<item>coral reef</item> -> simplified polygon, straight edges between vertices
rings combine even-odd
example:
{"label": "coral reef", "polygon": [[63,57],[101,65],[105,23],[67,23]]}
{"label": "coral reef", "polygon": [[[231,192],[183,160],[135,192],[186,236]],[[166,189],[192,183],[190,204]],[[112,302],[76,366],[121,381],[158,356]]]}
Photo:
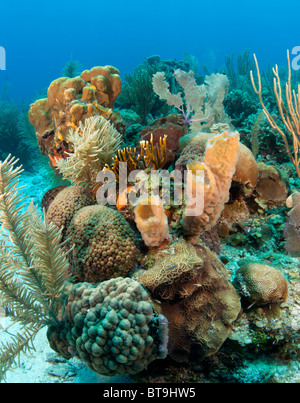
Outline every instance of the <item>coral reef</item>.
{"label": "coral reef", "polygon": [[150,297],[141,284],[132,279],[119,277],[115,279],[111,279],[94,286],[87,283],[81,283],[67,287],[64,296],[67,300],[63,320],[64,327],[58,328],[50,326],[47,334],[51,347],[67,359],[76,356],[88,364],[91,369],[103,375],[126,374],[134,374],[144,369],[152,361],[159,358],[165,358],[166,353],[167,332],[166,328],[167,324],[165,318],[154,311]]}
{"label": "coral reef", "polygon": [[117,277],[129,275],[138,263],[140,255],[139,244],[139,240],[136,234],[131,228],[127,222],[119,212],[105,206],[96,205],[81,208],[74,216],[68,228],[67,234],[70,248],[74,247],[70,255],[73,271],[79,281],[86,281],[95,283]]}
{"label": "coral reef", "polygon": [[[77,76],[77,66],[71,62],[63,76],[51,83],[46,97],[33,103],[29,110],[30,127],[24,111],[20,114],[2,98],[0,132],[4,146],[6,133],[10,135],[9,144],[16,145],[14,132],[19,119],[20,150],[26,142],[30,146],[33,129],[41,152],[49,157],[53,176],[64,178],[65,182],[47,184],[41,205],[46,215],[42,221],[32,203],[26,211],[18,181],[21,168],[15,168],[16,160],[10,156],[0,163],[0,302],[13,325],[0,346],[0,378],[16,363],[22,352],[31,353],[36,335],[42,327],[47,326],[49,344],[65,361],[77,357],[93,371],[106,376],[130,374],[130,380],[191,382],[281,381],[276,372],[267,370],[278,365],[299,369],[299,262],[300,246],[299,179],[294,176],[298,161],[297,92],[293,93],[291,70],[287,71],[287,99],[282,97],[278,69],[273,70],[276,79],[274,96],[270,71],[259,78],[259,85],[253,89],[248,76],[254,65],[247,51],[238,56],[236,69],[233,54],[225,59],[225,67],[211,73],[203,66],[204,75],[199,75],[199,65],[194,57],[185,54],[185,61],[162,60],[157,55],[147,58],[126,80],[122,94],[119,70],[111,66],[96,67]],[[34,185],[40,183],[34,177],[29,195],[39,204]],[[98,189],[111,206],[101,205]],[[136,170],[142,170],[143,177],[136,177]],[[116,183],[111,186],[110,177],[116,177]],[[253,375],[256,361],[260,370]],[[261,80],[268,89],[262,92]]]}
{"label": "coral reef", "polygon": [[251,263],[244,265],[237,270],[235,274],[235,283],[240,294],[246,300],[248,304],[259,306],[273,303],[277,303],[285,301],[288,295],[288,283],[280,271],[269,265],[265,265],[257,263]]}
{"label": "coral reef", "polygon": [[169,326],[169,342],[168,347],[169,355],[174,359],[181,362],[190,362],[198,360],[217,352],[229,334],[231,325],[236,319],[240,311],[240,299],[230,282],[225,269],[215,254],[204,246],[194,246],[184,241],[173,243],[168,249],[157,253],[154,266],[141,275],[138,279],[151,293],[152,298],[159,300],[162,313],[167,318]]}

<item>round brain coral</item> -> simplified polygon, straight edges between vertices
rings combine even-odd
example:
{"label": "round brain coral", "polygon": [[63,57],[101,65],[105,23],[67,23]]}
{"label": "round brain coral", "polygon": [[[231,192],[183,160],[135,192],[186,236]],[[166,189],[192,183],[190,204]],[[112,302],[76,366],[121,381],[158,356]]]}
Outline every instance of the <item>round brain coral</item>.
{"label": "round brain coral", "polygon": [[61,229],[62,227],[62,241],[64,241],[66,237],[66,233],[69,225],[75,213],[82,208],[86,206],[93,205],[94,202],[90,194],[84,187],[80,186],[71,186],[66,188],[59,192],[50,205],[47,214],[47,221],[51,222]]}
{"label": "round brain coral", "polygon": [[287,281],[280,271],[269,265],[254,263],[247,263],[237,270],[234,283],[240,294],[249,304],[259,306],[273,303],[277,303],[285,301],[288,295],[288,283]]}
{"label": "round brain coral", "polygon": [[101,374],[109,376],[117,374],[134,374],[146,368],[153,359],[165,358],[167,354],[166,346],[168,337],[167,322],[165,318],[154,311],[149,295],[140,283],[132,279],[122,277],[102,282],[97,285],[82,283],[71,285],[68,293],[68,299],[65,306],[65,320],[63,328],[49,327],[47,335],[51,348],[68,359],[74,355],[86,362],[91,369]]}
{"label": "round brain coral", "polygon": [[114,277],[127,276],[136,265],[140,256],[140,251],[138,247],[139,241],[138,237],[121,214],[117,211],[105,206],[96,205],[85,207],[78,211],[71,222],[67,235],[69,237],[70,247],[75,246],[71,255],[73,270],[79,280],[94,283],[110,279]]}

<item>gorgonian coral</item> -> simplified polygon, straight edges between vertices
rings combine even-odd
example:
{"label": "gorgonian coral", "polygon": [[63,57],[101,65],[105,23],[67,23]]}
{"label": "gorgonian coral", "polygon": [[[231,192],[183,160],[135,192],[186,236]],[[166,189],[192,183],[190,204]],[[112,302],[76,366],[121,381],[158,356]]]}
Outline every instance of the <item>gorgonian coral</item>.
{"label": "gorgonian coral", "polygon": [[205,84],[197,85],[192,70],[188,73],[178,69],[172,74],[184,91],[185,98],[182,98],[182,93],[172,94],[169,89],[169,83],[166,81],[165,72],[158,72],[154,74],[152,82],[154,91],[161,99],[165,100],[169,106],[173,106],[181,112],[184,118],[185,124],[191,124],[191,131],[196,131],[203,127],[210,127],[215,123],[228,122],[229,118],[224,110],[223,103],[224,98],[227,93],[229,85],[228,79],[225,75],[219,74],[214,74],[205,77]]}
{"label": "gorgonian coral", "polygon": [[97,173],[101,171],[106,164],[110,163],[113,156],[117,151],[121,143],[121,135],[108,120],[100,116],[93,116],[85,120],[84,123],[79,122],[79,126],[75,131],[71,130],[67,138],[72,145],[73,151],[68,153],[68,157],[64,159],[62,158],[57,161],[57,167],[64,179],[70,180],[73,184],[78,185],[83,184],[91,189],[96,183]]}

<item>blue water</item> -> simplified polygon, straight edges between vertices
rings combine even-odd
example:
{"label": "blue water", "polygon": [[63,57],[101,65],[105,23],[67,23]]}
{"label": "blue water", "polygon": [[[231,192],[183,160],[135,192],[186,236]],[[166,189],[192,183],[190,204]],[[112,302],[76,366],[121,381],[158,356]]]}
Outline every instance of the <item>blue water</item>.
{"label": "blue water", "polygon": [[238,53],[248,49],[257,54],[262,68],[276,63],[280,65],[286,63],[286,50],[300,45],[299,30],[299,14],[300,6],[298,0],[273,1],[251,0],[253,1],[222,0],[206,1],[192,0],[186,1],[138,0],[90,1],[86,2],[77,0],[69,1],[53,0],[49,2],[16,0],[12,2],[1,0],[0,7],[0,46],[4,48],[6,53],[6,70],[0,70],[0,93],[6,83],[8,85],[6,95],[15,102],[30,101],[43,89],[48,87],[51,81],[61,76],[62,69],[71,56],[82,64],[83,68],[109,64],[119,68],[122,78],[125,73],[129,73],[148,56],[159,54],[162,59],[173,59],[182,60],[183,53],[187,52],[197,57],[200,65],[206,64],[212,71],[223,65],[225,56],[233,52]]}

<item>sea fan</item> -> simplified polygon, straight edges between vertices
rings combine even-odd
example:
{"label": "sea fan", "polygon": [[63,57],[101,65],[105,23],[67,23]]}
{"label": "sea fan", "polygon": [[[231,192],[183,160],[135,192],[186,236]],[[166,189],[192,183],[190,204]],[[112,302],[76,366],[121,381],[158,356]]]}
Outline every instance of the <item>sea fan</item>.
{"label": "sea fan", "polygon": [[89,118],[85,119],[84,123],[80,122],[77,131],[71,130],[67,140],[74,146],[74,152],[69,154],[66,159],[61,159],[57,162],[57,166],[64,179],[70,180],[75,185],[83,185],[91,188],[96,182],[97,173],[101,171],[107,163],[108,165],[119,148],[121,143],[121,135],[108,120],[100,116],[94,116]]}
{"label": "sea fan", "polygon": [[229,84],[228,78],[224,75],[220,74],[214,74],[205,77],[205,84],[197,85],[194,74],[191,70],[189,73],[178,69],[172,74],[184,91],[184,100],[181,92],[174,94],[170,92],[169,85],[163,72],[158,72],[153,75],[152,83],[154,92],[158,95],[160,99],[165,100],[169,106],[173,106],[181,112],[184,118],[184,123],[190,125],[191,131],[197,131],[205,127],[209,128],[215,123],[228,123],[230,119],[224,110],[223,103],[224,98],[228,90]]}
{"label": "sea fan", "polygon": [[15,167],[17,160],[9,155],[4,161],[0,161],[0,223],[1,227],[0,238],[1,245],[0,252],[0,304],[4,309],[6,315],[14,329],[14,325],[18,324],[18,331],[14,334],[5,330],[10,337],[10,341],[2,342],[0,346],[0,380],[4,378],[6,371],[12,368],[20,357],[20,353],[29,353],[34,348],[33,343],[35,337],[41,328],[48,325],[60,326],[58,316],[61,305],[60,297],[63,286],[70,276],[68,272],[68,262],[60,242],[60,231],[52,224],[41,219],[36,208],[32,204],[25,211],[25,198],[20,191],[19,178],[22,171],[21,167]]}

